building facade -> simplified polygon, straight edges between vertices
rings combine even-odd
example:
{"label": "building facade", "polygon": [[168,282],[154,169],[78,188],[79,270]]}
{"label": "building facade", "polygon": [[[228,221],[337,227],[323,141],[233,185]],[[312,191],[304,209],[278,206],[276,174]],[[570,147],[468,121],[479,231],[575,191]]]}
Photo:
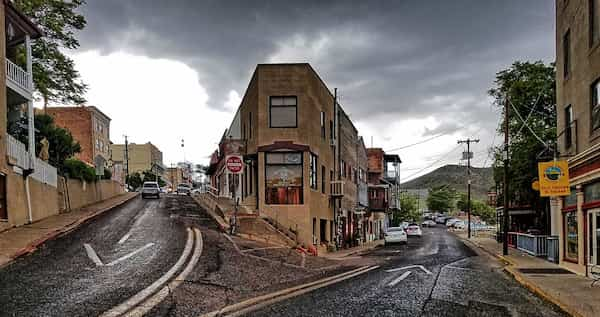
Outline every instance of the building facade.
{"label": "building facade", "polygon": [[[6,65],[0,69],[0,81],[5,87],[0,92],[0,228],[20,225],[38,220],[58,213],[57,173],[55,168],[36,157],[34,122],[32,62],[31,50],[32,40],[41,36],[40,30],[14,7],[9,0],[0,1],[0,58]],[[25,61],[16,57],[20,52],[24,52]]]}
{"label": "building facade", "polygon": [[383,234],[390,224],[393,212],[400,209],[400,182],[399,165],[401,161],[399,156],[394,154],[387,154],[380,148],[367,148],[368,162],[368,188],[369,210],[368,220],[370,228],[369,229],[368,240],[380,239]]}
{"label": "building facade", "polygon": [[[332,244],[342,245],[344,236],[350,242],[357,228],[355,220],[360,213],[359,192],[356,180],[360,169],[366,170],[366,151],[359,153],[361,142],[353,125],[342,109],[335,101],[335,97],[309,64],[261,64],[256,67],[241,103],[229,128],[224,132],[218,149],[213,155],[207,172],[211,178],[211,185],[216,188],[221,196],[240,197],[242,205],[258,215],[269,218],[295,233],[298,241],[307,247],[313,245],[322,251]],[[224,163],[227,155],[243,155],[245,165],[242,175],[235,175],[228,172]]]}
{"label": "building facade", "polygon": [[92,106],[78,106],[74,107],[48,107],[45,112],[52,117],[56,125],[70,131],[74,138],[81,145],[81,152],[75,155],[76,158],[91,165],[95,165],[95,159],[99,156],[103,158],[106,163],[110,158],[110,123],[111,119],[96,107]]}
{"label": "building facade", "polygon": [[552,223],[551,230],[553,235],[559,235],[559,260],[561,265],[582,275],[588,274],[589,264],[600,264],[600,113],[600,0],[556,0],[556,46],[557,130],[558,145],[561,156],[568,157],[571,189],[571,196],[551,200]]}
{"label": "building facade", "polygon": [[[142,144],[128,143],[127,147],[128,165],[129,174],[137,173],[136,172],[141,174],[146,171],[150,171],[154,174],[164,178],[165,168],[163,162],[163,153],[155,145],[150,142]],[[125,169],[127,164],[126,161],[125,144],[110,144],[111,160],[122,164]]]}

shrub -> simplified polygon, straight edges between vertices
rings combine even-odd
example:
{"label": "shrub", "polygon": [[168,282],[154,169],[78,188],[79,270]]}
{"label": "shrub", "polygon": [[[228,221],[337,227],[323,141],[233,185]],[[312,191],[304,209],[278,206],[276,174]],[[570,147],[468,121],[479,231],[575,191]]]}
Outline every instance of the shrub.
{"label": "shrub", "polygon": [[65,174],[68,178],[75,179],[79,179],[83,181],[92,182],[96,180],[96,176],[95,169],[91,167],[83,162],[77,159],[72,158],[65,160],[64,165],[64,170]]}

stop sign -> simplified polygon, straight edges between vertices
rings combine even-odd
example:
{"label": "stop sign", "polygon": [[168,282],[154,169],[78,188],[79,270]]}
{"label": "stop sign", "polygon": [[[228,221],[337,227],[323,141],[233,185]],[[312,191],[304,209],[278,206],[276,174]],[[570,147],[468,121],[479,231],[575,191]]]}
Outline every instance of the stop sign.
{"label": "stop sign", "polygon": [[226,167],[228,171],[234,174],[240,173],[242,170],[243,166],[243,162],[241,156],[232,155],[227,157],[226,162]]}

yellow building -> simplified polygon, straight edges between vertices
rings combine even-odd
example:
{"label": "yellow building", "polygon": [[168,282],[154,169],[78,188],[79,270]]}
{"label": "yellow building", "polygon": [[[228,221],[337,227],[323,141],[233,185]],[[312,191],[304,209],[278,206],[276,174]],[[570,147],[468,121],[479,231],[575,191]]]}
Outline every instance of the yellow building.
{"label": "yellow building", "polygon": [[[158,175],[164,178],[165,168],[163,164],[163,154],[156,146],[149,142],[144,144],[129,143],[127,147],[128,165],[128,170],[129,174],[137,173],[141,173],[149,170]],[[113,162],[123,162],[123,169],[127,169],[125,146],[124,144],[111,144],[111,157]]]}

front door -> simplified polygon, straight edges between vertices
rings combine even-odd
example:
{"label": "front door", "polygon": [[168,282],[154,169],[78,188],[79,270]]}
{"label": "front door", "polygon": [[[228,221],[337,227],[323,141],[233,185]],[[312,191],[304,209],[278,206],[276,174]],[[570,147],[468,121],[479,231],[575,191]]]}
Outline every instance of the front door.
{"label": "front door", "polygon": [[588,222],[589,230],[588,234],[589,238],[589,263],[595,265],[600,265],[600,209],[596,209],[588,212]]}

